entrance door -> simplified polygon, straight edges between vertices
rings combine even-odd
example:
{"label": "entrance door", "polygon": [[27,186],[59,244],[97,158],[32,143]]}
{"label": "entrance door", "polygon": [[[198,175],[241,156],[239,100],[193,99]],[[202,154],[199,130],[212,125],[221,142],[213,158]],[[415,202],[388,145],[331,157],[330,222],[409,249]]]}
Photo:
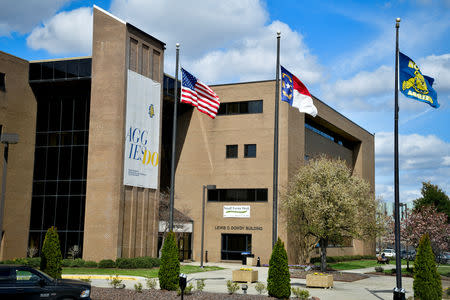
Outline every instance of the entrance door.
{"label": "entrance door", "polygon": [[252,234],[222,234],[222,241],[221,260],[242,260],[241,252],[251,252],[251,242]]}

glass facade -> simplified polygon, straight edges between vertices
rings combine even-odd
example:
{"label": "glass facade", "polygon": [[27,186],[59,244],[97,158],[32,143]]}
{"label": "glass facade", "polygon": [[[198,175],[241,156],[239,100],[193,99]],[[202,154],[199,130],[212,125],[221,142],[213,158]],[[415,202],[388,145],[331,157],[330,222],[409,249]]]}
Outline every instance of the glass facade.
{"label": "glass facade", "polygon": [[222,241],[221,258],[223,260],[242,260],[242,252],[251,252],[251,248],[252,236],[251,234],[222,234],[221,237]]}
{"label": "glass facade", "polygon": [[[40,253],[47,229],[52,226],[56,227],[58,231],[63,257],[67,257],[70,248],[77,245],[82,250],[84,224],[89,127],[90,83],[90,68],[88,74],[84,73],[82,81],[78,76],[70,80],[55,80],[58,62],[30,63],[30,82],[37,100],[36,142],[35,151],[32,200],[29,239],[29,247],[38,248]],[[59,78],[63,76],[67,79],[68,74],[67,70],[80,70],[81,65],[90,65],[90,60],[82,64],[79,60],[69,61],[61,62]],[[41,79],[33,76],[39,72],[35,70],[41,70]],[[43,77],[44,71],[48,76]]]}
{"label": "glass facade", "polygon": [[263,113],[263,101],[261,100],[253,100],[253,101],[231,102],[221,103],[218,112],[217,116],[224,115],[247,114]]}
{"label": "glass facade", "polygon": [[208,201],[223,202],[261,202],[268,201],[268,189],[265,188],[261,189],[220,189],[208,190]]}

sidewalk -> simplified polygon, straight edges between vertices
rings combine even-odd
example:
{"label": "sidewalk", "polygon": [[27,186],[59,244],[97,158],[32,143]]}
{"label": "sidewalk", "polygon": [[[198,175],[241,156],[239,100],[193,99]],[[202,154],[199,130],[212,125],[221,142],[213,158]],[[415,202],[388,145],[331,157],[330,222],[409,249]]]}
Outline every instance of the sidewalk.
{"label": "sidewalk", "polygon": [[[362,299],[367,300],[393,299],[393,289],[396,285],[396,276],[390,276],[370,275],[369,278],[352,282],[334,282],[334,286],[332,289],[310,288],[306,288],[306,279],[301,279],[291,278],[291,286],[306,289],[310,292],[310,295],[318,297],[322,300],[358,300]],[[232,270],[241,268],[242,264],[222,263],[205,263],[204,266],[218,266],[224,268],[223,270],[187,274],[188,285],[190,282],[196,288],[196,279],[205,279],[205,286],[204,291],[208,292],[223,293],[227,293],[226,281],[231,280],[232,274]],[[63,278],[86,278],[90,276],[92,286],[101,287],[110,287],[108,283],[109,275],[63,275]],[[141,282],[145,290],[146,286],[146,278],[135,276],[119,276],[128,289],[134,289],[134,284]],[[266,285],[269,267],[251,267],[258,271],[258,280]],[[411,296],[413,279],[411,278],[402,278],[402,285],[406,292],[406,297]],[[354,270],[349,270],[344,272],[363,273],[374,271],[374,267]],[[255,288],[256,282],[248,285],[248,294],[258,294]],[[186,265],[200,265],[194,261],[193,263],[183,263]],[[243,294],[242,289],[236,293]]]}

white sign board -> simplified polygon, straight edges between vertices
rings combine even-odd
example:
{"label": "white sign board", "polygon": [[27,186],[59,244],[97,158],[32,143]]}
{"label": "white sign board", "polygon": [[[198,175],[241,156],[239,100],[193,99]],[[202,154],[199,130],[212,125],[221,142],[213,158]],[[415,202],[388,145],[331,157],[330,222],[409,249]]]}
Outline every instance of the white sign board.
{"label": "white sign board", "polygon": [[223,217],[226,218],[250,218],[250,206],[223,206]]}
{"label": "white sign board", "polygon": [[158,172],[160,160],[159,142],[160,138],[160,117],[161,87],[160,83],[154,81],[133,71],[128,70],[127,87],[126,116],[125,141],[124,166],[124,185],[156,189],[158,185]]}
{"label": "white sign board", "polygon": [[[173,231],[175,232],[179,232],[192,233],[193,225],[192,227],[193,224],[189,222],[190,223],[174,223],[173,226]],[[165,221],[159,221],[159,232],[168,232],[169,230],[169,222]]]}

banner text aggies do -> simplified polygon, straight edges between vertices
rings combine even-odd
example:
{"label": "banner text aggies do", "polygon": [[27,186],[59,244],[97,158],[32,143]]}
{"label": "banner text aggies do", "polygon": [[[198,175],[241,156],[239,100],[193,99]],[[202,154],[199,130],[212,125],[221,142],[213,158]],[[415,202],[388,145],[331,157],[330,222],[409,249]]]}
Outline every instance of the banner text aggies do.
{"label": "banner text aggies do", "polygon": [[145,166],[150,164],[155,167],[159,164],[159,155],[157,152],[153,152],[149,151],[146,147],[148,143],[148,134],[147,130],[143,129],[130,127],[127,132],[126,139],[130,144],[130,150],[128,154],[128,158],[131,159],[141,161]]}

